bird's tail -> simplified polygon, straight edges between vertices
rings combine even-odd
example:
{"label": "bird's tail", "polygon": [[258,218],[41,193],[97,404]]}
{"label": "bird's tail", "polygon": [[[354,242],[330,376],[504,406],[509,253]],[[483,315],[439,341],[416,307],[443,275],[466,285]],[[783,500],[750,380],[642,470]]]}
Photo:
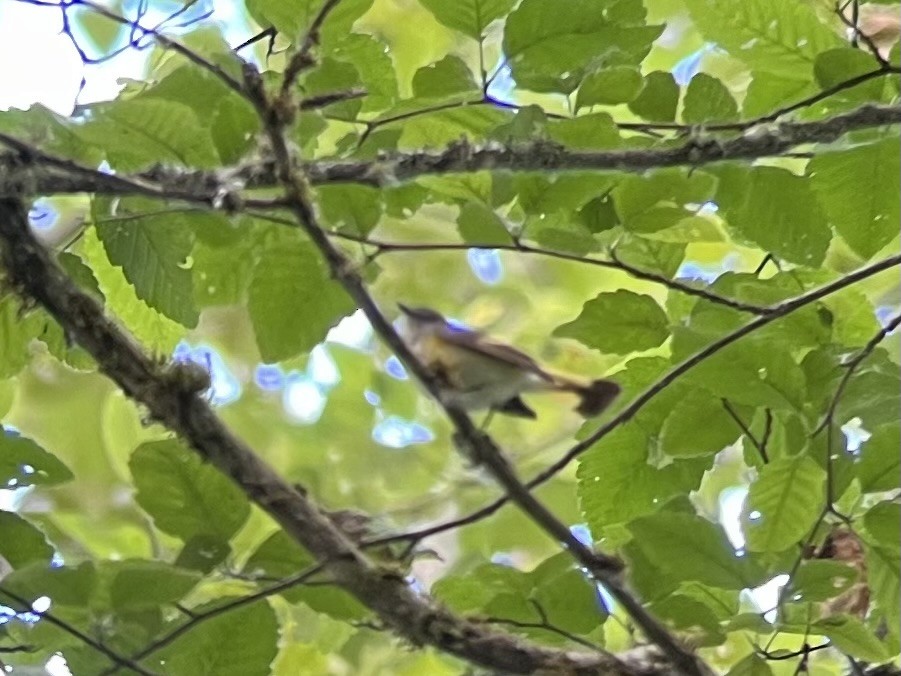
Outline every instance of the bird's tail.
{"label": "bird's tail", "polygon": [[622,389],[612,381],[604,379],[598,379],[586,384],[558,377],[557,384],[560,389],[573,392],[581,398],[576,410],[583,417],[593,417],[599,415],[610,405]]}

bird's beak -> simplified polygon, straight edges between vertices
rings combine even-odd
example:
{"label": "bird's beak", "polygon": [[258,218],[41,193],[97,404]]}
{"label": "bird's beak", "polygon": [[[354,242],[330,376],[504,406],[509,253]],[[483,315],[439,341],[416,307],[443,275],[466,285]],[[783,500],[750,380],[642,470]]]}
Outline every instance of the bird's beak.
{"label": "bird's beak", "polygon": [[412,316],[414,314],[413,313],[410,308],[405,305],[401,303],[397,304],[400,309],[402,313],[408,316]]}

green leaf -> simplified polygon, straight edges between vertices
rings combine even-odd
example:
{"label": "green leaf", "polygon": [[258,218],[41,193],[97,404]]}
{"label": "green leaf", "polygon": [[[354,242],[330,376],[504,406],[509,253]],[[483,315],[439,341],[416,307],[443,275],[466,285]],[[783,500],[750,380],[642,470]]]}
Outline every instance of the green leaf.
{"label": "green leaf", "polygon": [[590,348],[616,354],[628,354],[632,352],[650,349],[661,345],[669,336],[668,320],[664,311],[650,296],[642,295],[629,291],[622,290],[611,293],[602,293],[584,304],[582,311],[576,319],[558,327],[553,332],[554,336],[574,338]]}
{"label": "green leaf", "polygon": [[131,218],[97,217],[96,232],[106,251],[111,263],[119,267],[139,298],[169,318],[188,328],[196,327],[199,315],[194,303],[192,276],[188,261],[194,242],[194,233],[184,219],[177,214],[139,216]]}
{"label": "green leaf", "polygon": [[72,471],[55,456],[42,448],[33,440],[19,436],[9,430],[3,429],[0,435],[0,484],[5,488],[22,488],[34,485],[55,485],[69,481],[74,478]]}
{"label": "green leaf", "polygon": [[637,97],[643,86],[643,80],[641,74],[637,68],[629,66],[613,66],[589,74],[582,82],[577,94],[575,107],[576,113],[582,108],[597,105],[612,105],[630,102]]}
{"label": "green leaf", "polygon": [[697,488],[705,471],[710,465],[710,458],[694,458],[687,460],[677,460],[663,467],[656,467],[648,463],[648,437],[642,429],[635,425],[627,425],[616,430],[603,438],[581,457],[577,475],[579,483],[578,493],[582,510],[595,537],[600,538],[608,534],[610,526],[631,521],[637,517],[653,513],[674,495],[684,494]]}
{"label": "green leaf", "polygon": [[[840,85],[858,76],[875,71],[875,66],[873,57],[861,49],[849,47],[843,47],[826,51],[817,55],[814,67],[814,73],[818,84],[824,90]],[[850,88],[835,94],[845,99],[862,100],[869,98],[878,98],[883,87],[882,78],[874,78],[869,81]]]}
{"label": "green leaf", "polygon": [[738,439],[742,432],[735,421],[731,418],[724,408],[722,401],[703,390],[698,389],[690,391],[676,406],[666,420],[661,431],[660,442],[663,451],[672,456],[690,456],[715,454]]}
{"label": "green leaf", "polygon": [[[269,666],[278,653],[278,623],[275,613],[268,603],[263,601],[236,608],[195,626],[190,632],[180,637],[145,662],[152,665],[153,670],[176,676],[270,676]],[[192,609],[197,613],[211,610],[216,603]],[[218,602],[229,601],[228,596]]]}
{"label": "green leaf", "polygon": [[201,575],[194,571],[176,567],[160,561],[136,560],[106,562],[103,567],[111,569],[112,575],[110,594],[112,605],[120,612],[130,609],[144,608],[176,603],[184,597],[201,579]]}
{"label": "green leaf", "polygon": [[801,541],[810,530],[822,509],[826,476],[824,470],[805,454],[794,457],[781,458],[766,465],[761,469],[758,477],[751,485],[742,513],[742,525],[747,541],[747,548],[751,551],[781,551]]}
{"label": "green leaf", "polygon": [[186,541],[184,547],[179,552],[174,565],[180,568],[199,571],[205,574],[212,572],[219,564],[223,563],[231,552],[228,541],[216,535],[204,534],[198,534]]}
{"label": "green leaf", "polygon": [[612,193],[619,216],[626,228],[635,232],[652,232],[675,225],[683,218],[693,216],[699,207],[714,196],[717,184],[716,176],[702,171],[688,172],[681,169],[659,169],[645,176],[627,176],[617,184]]}
{"label": "green leaf", "polygon": [[814,559],[802,561],[797,571],[792,578],[787,597],[798,601],[811,602],[824,601],[839,595],[852,586],[858,578],[858,573],[856,569],[839,561]]}
{"label": "green leaf", "polygon": [[41,562],[45,566],[49,564],[54,554],[54,548],[47,542],[43,533],[23,518],[16,514],[0,510],[0,557],[14,569],[22,568],[28,564]]}
{"label": "green leaf", "polygon": [[899,469],[901,462],[898,452],[898,441],[901,437],[901,425],[896,423],[882,426],[874,430],[871,437],[861,447],[860,459],[856,467],[856,473],[863,492],[876,492],[894,490],[899,487]]}
{"label": "green leaf", "polygon": [[645,25],[645,10],[640,0],[572,0],[562,12],[557,4],[546,0],[524,0],[508,17],[504,32],[503,51],[510,65],[513,77],[519,86],[535,91],[571,93],[581,80],[581,75],[590,65],[595,68],[616,65],[639,65],[662,32],[663,25]]}
{"label": "green leaf", "polygon": [[896,540],[894,544],[889,547],[869,546],[866,552],[867,580],[871,595],[871,599],[876,607],[884,614],[888,626],[897,628],[901,619],[901,607],[898,603],[898,599],[901,594],[901,558]]}
{"label": "green leaf", "polygon": [[105,149],[109,163],[116,169],[124,171],[136,171],[157,163],[177,164],[182,166],[202,168],[215,167],[219,161],[209,130],[190,107],[182,103],[160,99],[147,98],[143,99],[123,99],[94,107],[91,119],[78,129],[77,133],[85,143],[94,144]]}
{"label": "green leaf", "polygon": [[754,71],[765,71],[788,77],[798,78],[800,74],[810,74],[817,54],[833,47],[842,46],[842,40],[837,32],[819,20],[812,6],[802,3],[785,3],[780,0],[748,0],[738,3],[728,0],[686,0],[692,19],[705,38],[728,51],[730,55],[744,62]]}
{"label": "green leaf", "polygon": [[568,561],[566,569],[556,574],[547,575],[530,594],[530,598],[539,604],[546,617],[547,624],[578,634],[588,634],[604,620],[606,615],[599,601],[596,588],[585,573]]}
{"label": "green leaf", "polygon": [[285,577],[299,572],[314,561],[312,556],[282,530],[278,530],[261,543],[245,563],[243,569],[244,574],[251,576],[266,576],[280,578]]}
{"label": "green leaf", "polygon": [[250,506],[246,496],[234,483],[211,465],[201,460],[199,456],[174,440],[142,443],[132,454],[129,465],[137,491],[134,499],[153,519],[159,529],[186,541],[198,534],[211,534],[227,539],[234,535],[250,515]]}
{"label": "green leaf", "polygon": [[742,187],[732,186],[733,190],[740,189],[744,199],[727,211],[727,220],[740,234],[780,258],[809,267],[819,266],[823,261],[831,239],[831,234],[824,215],[807,179],[780,168],[768,167],[756,167],[749,171]]}
{"label": "green leaf", "polygon": [[94,274],[105,299],[105,307],[148,349],[161,353],[170,354],[177,343],[184,338],[185,331],[182,325],[166,317],[136,296],[135,289],[124,276],[122,269],[111,264],[103,245],[98,238],[95,228],[87,228],[81,240],[81,252]]}
{"label": "green leaf", "polygon": [[807,172],[820,203],[836,230],[854,251],[864,258],[869,258],[898,236],[898,223],[901,216],[898,199],[894,199],[893,192],[901,179],[901,162],[899,158],[897,138],[887,138],[876,143],[860,146],[839,152],[817,154],[809,164]]}
{"label": "green leaf", "polygon": [[509,13],[516,0],[457,0],[453,2],[445,2],[441,0],[419,0],[422,5],[431,12],[439,22],[472,38],[478,40],[482,38],[488,25]]}
{"label": "green leaf", "polygon": [[792,74],[778,75],[766,71],[752,72],[752,79],[747,89],[747,93],[742,103],[743,116],[748,120],[767,115],[784,106],[803,100],[816,93],[818,89],[809,77],[799,77],[797,73]]}
{"label": "green leaf", "polygon": [[768,662],[756,653],[750,653],[745,657],[734,665],[725,676],[772,676],[773,672]]}
{"label": "green leaf", "polygon": [[328,330],[353,310],[353,305],[342,289],[332,280],[320,258],[307,243],[287,240],[277,247],[268,247],[259,257],[249,291],[248,307],[263,362],[276,362],[308,351],[324,339]]}
{"label": "green leaf", "polygon": [[[547,130],[548,136],[554,141],[575,150],[589,150],[618,148],[623,145],[623,140],[613,118],[607,113],[593,113],[572,118],[562,119],[552,119],[548,121]],[[598,179],[603,176],[597,172],[592,173]]]}
{"label": "green leaf", "polygon": [[[97,571],[93,562],[85,562],[75,566],[64,566],[56,567],[48,566],[47,561],[38,561],[4,576],[3,587],[31,600],[46,595],[52,599],[54,606],[72,606],[80,608],[87,607],[97,586]],[[6,600],[0,591],[0,604]]]}
{"label": "green leaf", "polygon": [[57,261],[65,271],[81,289],[90,293],[102,302],[104,298],[99,286],[98,282],[92,271],[79,256],[65,251],[57,254]]}
{"label": "green leaf", "polygon": [[382,202],[380,190],[361,185],[332,185],[320,187],[317,191],[318,202],[323,220],[334,230],[346,231],[365,236],[377,225],[382,214]]}
{"label": "green leaf", "polygon": [[[323,4],[323,0],[248,0],[246,4],[248,12],[261,27],[274,26],[280,34],[293,41],[298,39],[319,11]],[[335,35],[342,35],[349,32],[354,22],[367,11],[374,0],[345,0],[330,12],[321,31],[327,39]]]}
{"label": "green leaf", "polygon": [[868,510],[864,516],[864,524],[868,533],[882,545],[889,547],[897,547],[901,538],[901,505],[893,502],[884,501],[878,503]]}
{"label": "green leaf", "polygon": [[529,217],[523,227],[523,234],[543,247],[551,250],[568,252],[583,255],[599,249],[599,245],[585,225],[577,219],[563,212],[550,213],[537,216]]}
{"label": "green leaf", "polygon": [[468,202],[461,208],[457,221],[458,228],[461,236],[465,242],[475,244],[510,244],[511,238],[502,220],[493,210],[482,204],[475,202]]}
{"label": "green leaf", "polygon": [[[366,96],[350,105],[344,107],[349,110],[357,108],[363,112],[383,111],[393,105],[398,100],[398,84],[389,47],[385,42],[370,35],[356,34],[346,34],[333,42],[327,52],[328,56],[342,62],[352,64],[358,74],[359,84],[366,90]],[[331,113],[339,107],[334,105],[326,108]],[[332,91],[340,90],[342,87],[334,87]]]}
{"label": "green leaf", "polygon": [[735,121],[738,117],[738,106],[730,91],[720,80],[704,73],[698,73],[691,80],[687,88],[684,103],[683,118],[686,123],[696,124]]}
{"label": "green leaf", "polygon": [[839,615],[821,619],[811,624],[810,632],[828,637],[832,643],[837,649],[858,659],[866,661],[878,662],[887,659],[890,655],[885,647],[859,619],[846,615]]}
{"label": "green leaf", "polygon": [[679,580],[693,580],[713,587],[738,590],[759,585],[765,578],[767,573],[750,556],[738,557],[721,527],[693,514],[662,512],[638,519],[629,525],[634,540],[648,559],[665,574]]}
{"label": "green leaf", "polygon": [[653,71],[644,77],[644,87],[636,97],[628,103],[629,109],[643,119],[654,122],[671,122],[675,120],[680,94],[679,87],[671,73],[663,71]]}
{"label": "green leaf", "polygon": [[[466,93],[468,92],[478,94],[478,88],[471,70],[461,58],[451,55],[447,55],[443,59],[418,69],[413,77],[412,86],[414,96],[421,98],[442,97]],[[446,6],[444,2],[440,6]]]}
{"label": "green leaf", "polygon": [[609,190],[612,182],[608,177],[582,173],[576,173],[547,177],[536,174],[526,174],[518,176],[514,179],[519,204],[526,214],[543,215],[561,211],[571,211],[579,208],[593,198]]}

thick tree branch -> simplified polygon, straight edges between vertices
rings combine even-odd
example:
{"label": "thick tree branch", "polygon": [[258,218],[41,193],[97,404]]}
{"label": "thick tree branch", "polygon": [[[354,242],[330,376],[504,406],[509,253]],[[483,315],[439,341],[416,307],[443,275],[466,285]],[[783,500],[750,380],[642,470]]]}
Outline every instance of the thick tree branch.
{"label": "thick tree branch", "polygon": [[[718,134],[702,133],[671,147],[589,152],[574,152],[550,143],[533,143],[508,147],[494,143],[482,146],[463,141],[453,144],[439,152],[420,151],[388,154],[374,161],[314,160],[303,164],[304,173],[312,184],[359,183],[383,187],[426,175],[485,170],[553,172],[603,170],[638,172],[667,166],[696,166],[721,161],[778,156],[801,144],[833,142],[849,131],[901,123],[901,107],[867,104],[852,111],[814,122],[789,122],[753,128],[740,136],[723,139]],[[113,195],[137,194],[204,204],[219,204],[229,194],[239,201],[241,188],[269,188],[276,184],[275,166],[269,161],[214,172],[200,172],[160,167],[132,176],[114,177],[38,150],[9,135],[0,135],[0,141],[19,151],[14,159],[0,156],[0,196],[56,194],[79,192]],[[267,208],[279,205],[273,201],[244,199],[243,203]]]}
{"label": "thick tree branch", "polygon": [[623,606],[649,639],[668,657],[677,670],[690,676],[700,676],[709,670],[701,661],[682,646],[624,587],[616,575],[622,567],[618,560],[594,551],[583,545],[522,483],[495,443],[475,426],[463,411],[447,404],[442,398],[439,383],[415,357],[380,310],[366,288],[355,266],[330,240],[328,234],[320,226],[313,205],[309,182],[303,170],[298,168],[285,138],[284,121],[277,111],[285,104],[279,100],[272,102],[268,99],[259,73],[249,65],[245,69],[245,86],[263,122],[272,151],[278,178],[283,187],[286,206],[315,246],[319,249],[334,278],[339,282],[367,317],[374,330],[441,405],[456,430],[455,441],[464,453],[486,468],[506,491],[507,496],[549,534],[564,545],[578,562],[598,580],[604,582],[610,592]]}
{"label": "thick tree branch", "polygon": [[273,517],[287,534],[307,548],[317,559],[328,562],[328,570],[337,583],[369,607],[399,634],[415,644],[428,644],[473,662],[511,673],[529,673],[543,669],[582,674],[608,673],[626,676],[636,676],[641,667],[615,659],[538,647],[460,619],[420,597],[395,573],[376,566],[362,554],[309,499],[281,479],[276,473],[222,425],[206,401],[139,348],[119,327],[106,317],[97,301],[77,288],[29,232],[26,209],[20,201],[0,199],[0,238],[7,281],[23,298],[39,301],[64,328],[67,334],[95,358],[101,371],[113,379],[129,397],[144,405],[152,417],[182,436],[200,455],[239,484],[252,500]]}

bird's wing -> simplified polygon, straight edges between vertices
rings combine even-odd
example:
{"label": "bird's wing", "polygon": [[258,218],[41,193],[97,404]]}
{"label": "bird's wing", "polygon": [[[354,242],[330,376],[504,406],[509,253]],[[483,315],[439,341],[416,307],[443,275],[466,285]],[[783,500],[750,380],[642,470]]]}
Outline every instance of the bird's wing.
{"label": "bird's wing", "polygon": [[491,340],[478,331],[450,331],[447,340],[462,348],[509,364],[513,366],[536,374],[550,381],[553,377],[546,373],[533,358],[521,351],[509,345]]}

